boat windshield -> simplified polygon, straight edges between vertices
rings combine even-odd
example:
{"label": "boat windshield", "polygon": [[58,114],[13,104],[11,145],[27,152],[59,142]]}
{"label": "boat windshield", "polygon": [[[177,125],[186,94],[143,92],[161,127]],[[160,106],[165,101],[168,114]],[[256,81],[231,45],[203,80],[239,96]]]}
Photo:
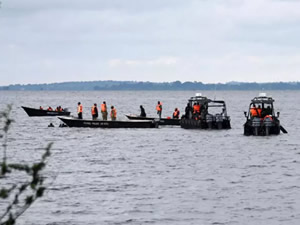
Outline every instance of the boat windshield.
{"label": "boat windshield", "polygon": [[224,102],[217,102],[213,101],[208,104],[208,113],[213,115],[220,114],[226,116],[227,116],[226,107]]}
{"label": "boat windshield", "polygon": [[271,102],[257,102],[253,103],[253,101],[250,105],[249,110],[249,118],[250,116],[250,112],[251,108],[255,108],[253,107],[260,108],[261,110],[261,116],[264,117],[267,115],[272,115],[272,116],[276,115],[274,113],[273,103]]}

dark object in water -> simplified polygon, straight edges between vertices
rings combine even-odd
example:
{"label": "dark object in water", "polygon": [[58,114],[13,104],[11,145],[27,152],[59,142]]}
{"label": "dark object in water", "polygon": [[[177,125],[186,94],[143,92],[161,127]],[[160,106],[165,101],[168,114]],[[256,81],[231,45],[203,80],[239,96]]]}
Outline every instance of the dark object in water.
{"label": "dark object in water", "polygon": [[47,126],[50,127],[54,127],[53,123],[51,123]]}
{"label": "dark object in water", "polygon": [[288,133],[285,128],[280,125],[280,130],[284,133]]}
{"label": "dark object in water", "polygon": [[[230,118],[227,114],[226,106],[225,101],[221,100],[212,100],[202,96],[202,95],[197,93],[195,97],[191,97],[188,101],[188,105],[185,111],[186,113],[181,119],[181,128],[190,129],[230,129],[231,127],[230,122]],[[194,104],[200,106],[200,110],[195,112],[193,108]],[[217,108],[221,108],[221,112],[216,112]]]}
{"label": "dark object in water", "polygon": [[[252,99],[249,108],[248,113],[244,112],[246,118],[246,122],[244,125],[244,135],[265,136],[272,135],[276,135],[280,134],[280,129],[284,134],[288,132],[280,125],[279,116],[279,112],[277,112],[277,117],[275,114],[273,103],[275,100],[271,97],[267,97],[265,93],[261,93],[259,96]],[[251,114],[251,111],[257,112],[257,115]]]}
{"label": "dark object in water", "polygon": [[126,114],[126,117],[130,120],[157,120],[160,126],[161,125],[170,125],[179,126],[180,124],[180,119],[165,118],[161,118],[159,121],[159,118],[149,117],[142,117],[137,115],[131,114]]}
{"label": "dark object in water", "polygon": [[64,123],[62,123],[58,126],[61,127],[69,127]]}
{"label": "dark object in water", "polygon": [[69,117],[57,117],[61,120],[68,126],[71,127],[80,127],[101,128],[157,128],[159,123],[153,120],[147,120],[141,121],[141,120],[121,121],[117,121],[119,120],[113,121],[93,120],[88,120],[80,119]]}
{"label": "dark object in water", "polygon": [[37,116],[35,117],[46,116],[69,116],[70,114],[70,112],[66,111],[58,112],[60,111],[50,111],[42,109],[38,109],[27,107],[22,106],[22,107],[28,115],[28,116],[32,117]]}

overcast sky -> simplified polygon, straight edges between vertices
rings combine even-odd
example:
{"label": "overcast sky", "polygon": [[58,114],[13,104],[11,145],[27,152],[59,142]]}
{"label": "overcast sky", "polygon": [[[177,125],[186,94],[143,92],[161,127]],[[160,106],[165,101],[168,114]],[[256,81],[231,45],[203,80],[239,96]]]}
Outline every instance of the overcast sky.
{"label": "overcast sky", "polygon": [[300,81],[300,0],[108,0],[1,0],[0,15],[0,85],[36,83],[47,83],[67,81],[114,80],[159,81],[201,81],[206,83],[236,81],[274,82],[279,81]]}

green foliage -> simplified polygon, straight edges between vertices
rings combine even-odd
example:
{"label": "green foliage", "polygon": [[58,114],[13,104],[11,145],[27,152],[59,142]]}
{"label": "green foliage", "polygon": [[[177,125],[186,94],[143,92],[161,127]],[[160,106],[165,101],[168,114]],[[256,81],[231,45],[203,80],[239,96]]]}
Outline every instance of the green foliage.
{"label": "green foliage", "polygon": [[[47,163],[47,159],[51,154],[50,150],[52,146],[52,143],[48,144],[48,145],[45,149],[45,151],[42,155],[40,161],[32,164],[32,165],[20,163],[8,163],[7,156],[7,137],[9,129],[11,125],[14,121],[9,117],[12,108],[9,104],[6,111],[0,113],[0,124],[4,123],[2,130],[3,134],[0,135],[0,139],[3,139],[3,158],[1,164],[0,179],[4,180],[9,181],[5,187],[0,187],[0,200],[5,200],[5,204],[7,204],[6,210],[2,213],[0,213],[0,225],[14,225],[18,217],[22,215],[38,198],[42,197],[46,189],[44,182],[44,177],[42,176],[42,172],[45,167]],[[12,179],[12,176],[17,173],[24,173],[25,181],[16,181]],[[1,205],[3,205],[0,201]]]}

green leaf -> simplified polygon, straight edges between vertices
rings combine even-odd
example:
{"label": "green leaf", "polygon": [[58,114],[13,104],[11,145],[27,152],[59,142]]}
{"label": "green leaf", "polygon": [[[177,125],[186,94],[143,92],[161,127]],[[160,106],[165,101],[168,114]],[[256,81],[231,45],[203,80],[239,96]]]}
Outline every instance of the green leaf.
{"label": "green leaf", "polygon": [[0,198],[6,199],[8,196],[9,191],[7,189],[3,188],[0,190]]}
{"label": "green leaf", "polygon": [[33,201],[33,196],[27,196],[25,200],[26,205],[31,205]]}
{"label": "green leaf", "polygon": [[37,198],[42,197],[44,192],[46,188],[45,187],[42,187],[38,188],[38,189],[36,193],[36,196]]}

